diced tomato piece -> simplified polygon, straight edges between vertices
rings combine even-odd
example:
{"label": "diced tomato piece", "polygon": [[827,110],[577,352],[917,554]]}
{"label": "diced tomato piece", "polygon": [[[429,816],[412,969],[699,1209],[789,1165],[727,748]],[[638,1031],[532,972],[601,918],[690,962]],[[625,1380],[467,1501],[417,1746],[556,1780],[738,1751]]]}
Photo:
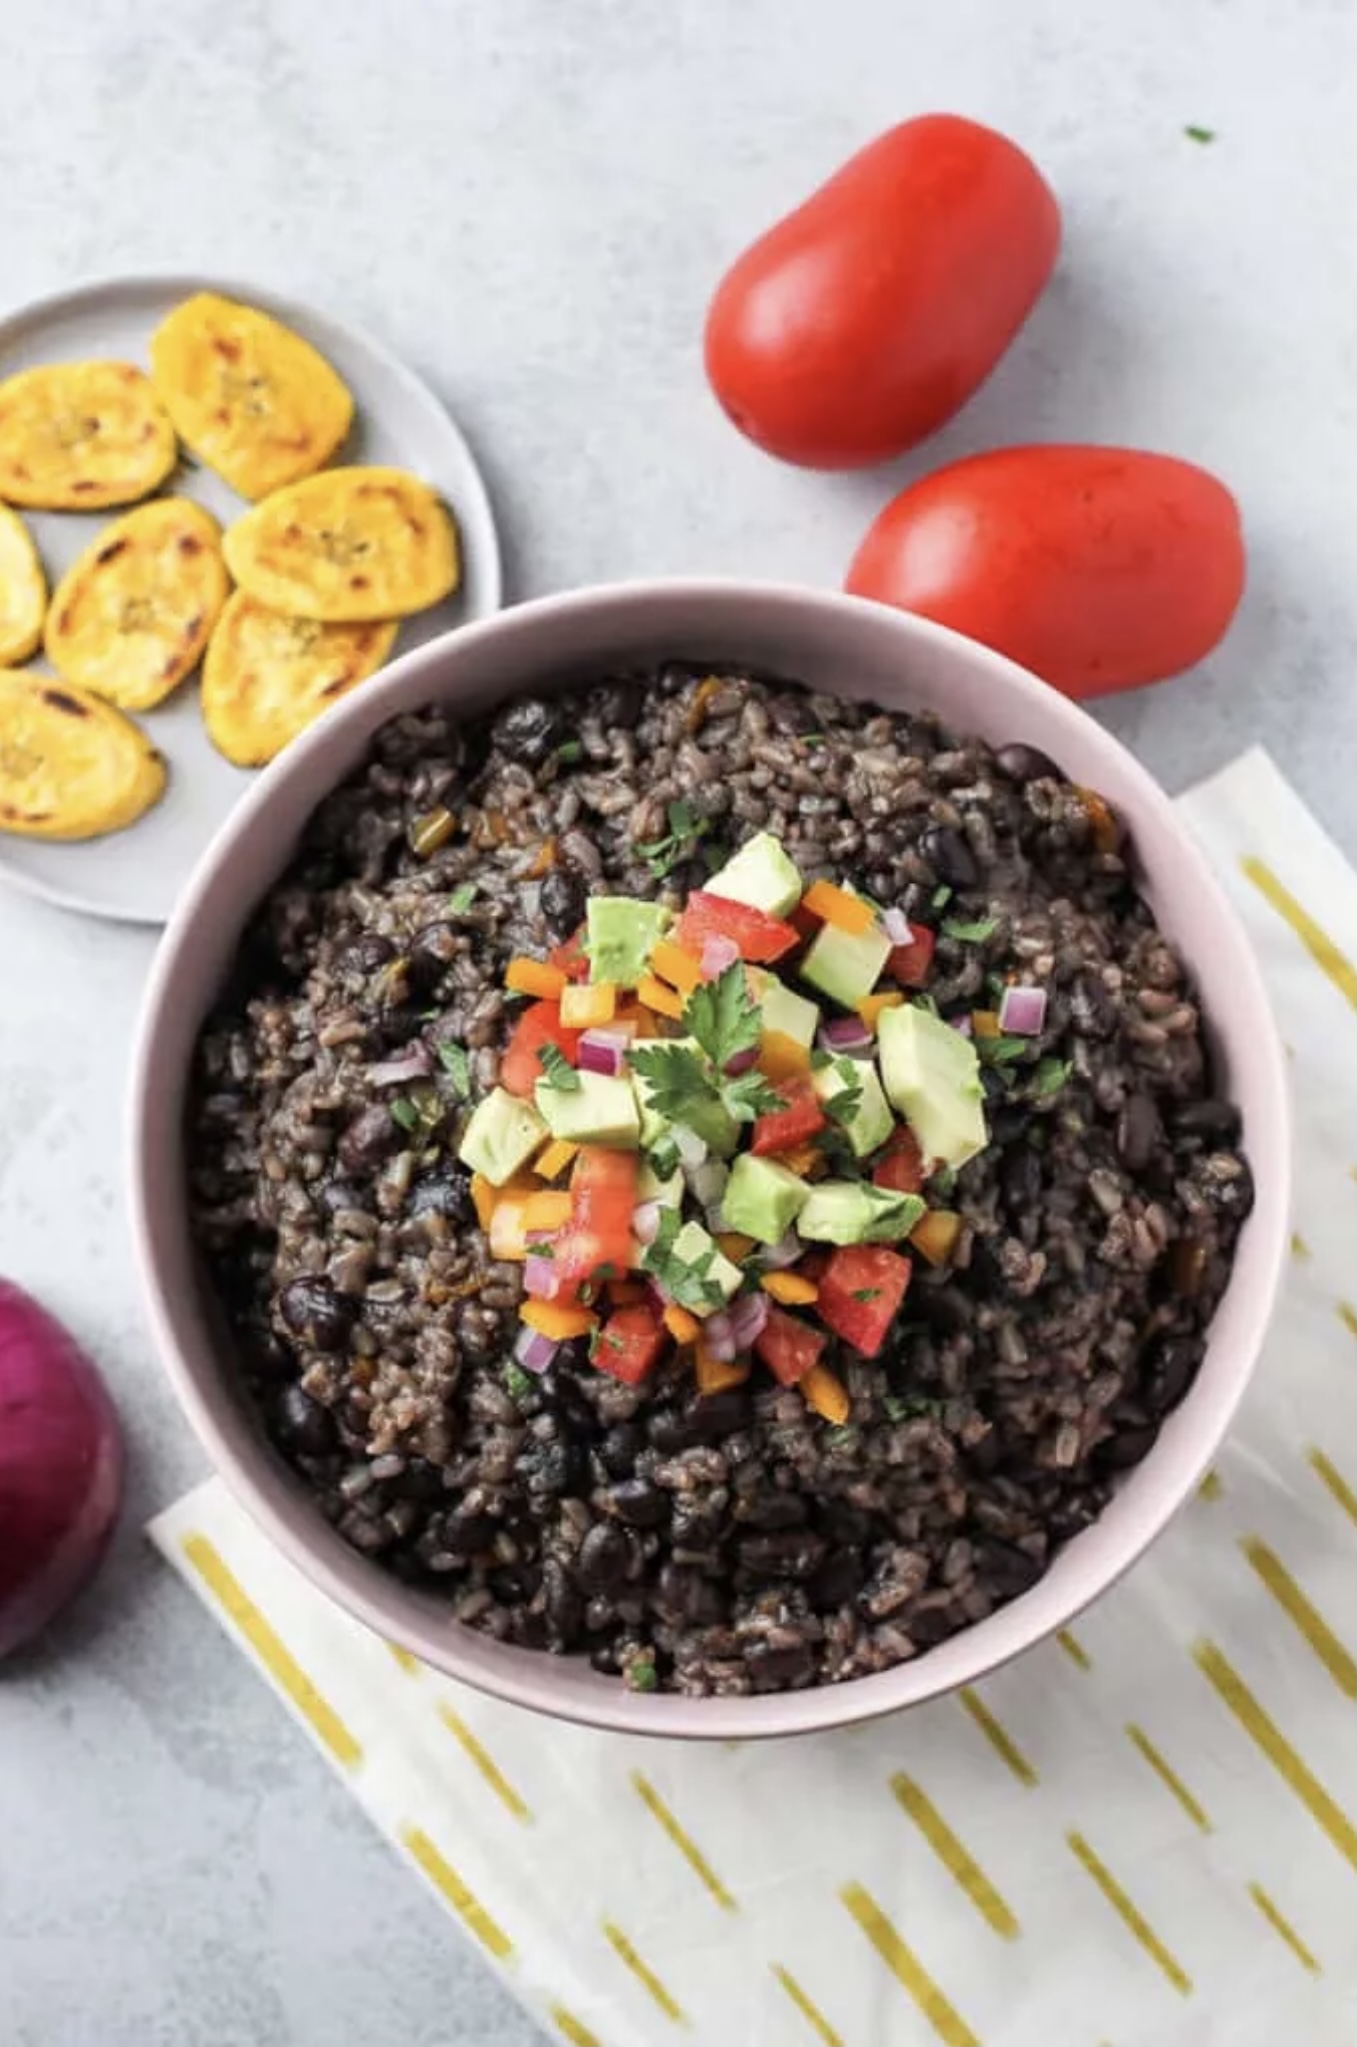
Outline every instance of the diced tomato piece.
{"label": "diced tomato piece", "polygon": [[754,1351],[781,1384],[791,1386],[803,1378],[817,1362],[826,1344],[827,1338],[811,1324],[774,1306],[770,1308],[762,1330],[754,1343]]}
{"label": "diced tomato piece", "polygon": [[614,1267],[612,1277],[620,1277],[626,1272],[631,1255],[633,1217],[637,1202],[638,1154],[591,1145],[581,1146],[572,1174],[571,1191],[573,1201],[572,1230],[600,1245],[600,1262]]}
{"label": "diced tomato piece", "polygon": [[544,1000],[533,1003],[519,1017],[500,1062],[499,1080],[507,1091],[519,1097],[530,1098],[537,1080],[544,1076],[539,1053],[544,1044],[553,1043],[573,1065],[576,1058],[580,1032],[561,1023],[558,1003]]}
{"label": "diced tomato piece", "polygon": [[612,1314],[597,1335],[591,1347],[591,1363],[598,1369],[629,1385],[639,1384],[654,1367],[668,1339],[666,1330],[648,1306],[637,1305],[621,1308]]}
{"label": "diced tomato piece", "polygon": [[584,949],[587,928],[582,924],[570,939],[552,949],[548,955],[549,964],[561,970],[571,982],[582,982],[588,979],[591,964]]}
{"label": "diced tomato piece", "polygon": [[809,1078],[797,1077],[779,1082],[775,1090],[786,1105],[783,1109],[762,1114],[755,1120],[751,1152],[761,1156],[790,1151],[812,1138],[825,1128],[827,1120]]}
{"label": "diced tomato piece", "polygon": [[921,1193],[925,1177],[924,1163],[917,1138],[907,1126],[901,1125],[895,1129],[872,1173],[874,1186],[893,1192],[913,1194]]}
{"label": "diced tomato piece", "polygon": [[838,1336],[868,1358],[878,1354],[904,1298],[913,1270],[910,1259],[884,1246],[854,1245],[835,1248],[821,1276],[816,1310],[822,1320]]}
{"label": "diced tomato piece", "polygon": [[917,988],[925,986],[931,970],[936,943],[936,933],[926,926],[910,924],[910,942],[893,947],[886,964],[886,971],[903,986]]}
{"label": "diced tomato piece", "polygon": [[771,964],[798,945],[802,939],[794,926],[743,903],[700,890],[692,893],[672,937],[679,946],[700,955],[705,940],[719,936],[735,942],[744,961]]}

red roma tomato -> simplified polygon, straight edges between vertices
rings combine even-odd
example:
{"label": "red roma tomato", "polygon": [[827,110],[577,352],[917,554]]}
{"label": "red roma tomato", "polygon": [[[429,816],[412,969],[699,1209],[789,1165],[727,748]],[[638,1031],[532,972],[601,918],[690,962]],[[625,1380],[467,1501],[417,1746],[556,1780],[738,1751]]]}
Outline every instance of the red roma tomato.
{"label": "red roma tomato", "polygon": [[846,578],[846,589],[951,626],[1018,661],[1071,697],[1082,699],[1158,681],[1200,661],[1224,635],[1243,593],[1245,561],[1238,506],[1221,482],[1192,464],[1163,455],[1100,447],[1049,445],[1002,449],[955,462],[910,486],[885,507],[866,535]]}
{"label": "red roma tomato", "polygon": [[561,1023],[558,1004],[553,1001],[539,1001],[531,1004],[522,1012],[512,1032],[500,1064],[499,1080],[507,1091],[523,1098],[531,1098],[536,1081],[544,1077],[539,1055],[542,1045],[552,1043],[572,1064],[577,1056],[580,1032]]}
{"label": "red roma tomato", "polygon": [[715,394],[735,425],[768,453],[805,466],[830,469],[871,465],[904,451],[944,425],[989,375],[1025,320],[1054,267],[1061,232],[1057,200],[1030,158],[1000,134],[956,115],[929,115],[900,124],[865,147],[801,205],[746,250],[722,279],[709,309],[705,337],[706,370]]}

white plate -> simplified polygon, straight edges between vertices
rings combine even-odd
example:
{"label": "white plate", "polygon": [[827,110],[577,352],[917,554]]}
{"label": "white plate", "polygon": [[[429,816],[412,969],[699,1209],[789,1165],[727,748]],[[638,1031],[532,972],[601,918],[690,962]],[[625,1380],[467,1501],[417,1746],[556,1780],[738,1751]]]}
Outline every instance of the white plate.
{"label": "white plate", "polygon": [[[330,361],[355,395],[356,424],[337,460],[393,465],[427,479],[450,506],[458,524],[463,558],[461,587],[448,601],[403,623],[392,657],[461,624],[496,611],[501,603],[501,569],[495,525],[479,468],[460,431],[426,385],[382,346],[352,327],[253,286],[189,276],[122,279],[52,296],[0,321],[0,378],[45,362],[85,358],[125,359],[147,367],[149,335],[176,303],[205,288],[261,307],[305,337]],[[251,779],[251,772],[233,767],[210,744],[198,707],[196,673],[162,706],[137,719],[166,756],[170,771],[165,797],[145,818],[123,832],[84,842],[59,843],[0,836],[0,877],[66,907],[109,918],[148,923],[164,922],[192,865]],[[120,515],[23,512],[54,584],[103,523]],[[246,505],[214,472],[196,465],[176,473],[171,487],[201,502],[228,525]],[[41,655],[30,666],[46,669]]]}

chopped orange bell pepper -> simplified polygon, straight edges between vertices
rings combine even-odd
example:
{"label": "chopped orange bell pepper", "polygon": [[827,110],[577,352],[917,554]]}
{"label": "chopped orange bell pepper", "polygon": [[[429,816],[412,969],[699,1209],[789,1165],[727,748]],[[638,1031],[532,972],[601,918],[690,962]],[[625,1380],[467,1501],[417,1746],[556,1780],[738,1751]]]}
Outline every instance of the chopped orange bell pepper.
{"label": "chopped orange bell pepper", "polygon": [[682,1346],[695,1342],[700,1332],[700,1320],[689,1311],[671,1302],[664,1310],[662,1319],[665,1327],[674,1340]]}
{"label": "chopped orange bell pepper", "polygon": [[[868,1029],[876,1031],[881,1011],[904,1004],[904,996],[900,990],[872,993],[856,1005],[857,1013]],[[564,1001],[562,1011],[564,1021]]]}
{"label": "chopped orange bell pepper", "polygon": [[674,1020],[681,1020],[684,1009],[683,998],[653,975],[647,975],[638,984],[636,992],[641,1004],[658,1014]]}
{"label": "chopped orange bell pepper", "polygon": [[559,1005],[561,1022],[569,1028],[581,1029],[606,1025],[614,1020],[617,1002],[616,984],[599,982],[595,983],[570,983],[560,992]]}
{"label": "chopped orange bell pepper", "polygon": [[847,1391],[837,1376],[826,1367],[817,1363],[799,1380],[800,1389],[813,1410],[831,1424],[839,1425],[846,1421],[850,1412],[850,1403]]}
{"label": "chopped orange bell pepper", "polygon": [[471,1181],[471,1193],[478,1223],[483,1231],[488,1231],[499,1197],[498,1191],[489,1180],[479,1173],[473,1173]]}
{"label": "chopped orange bell pepper", "polygon": [[957,1213],[941,1209],[930,1209],[922,1216],[910,1235],[910,1242],[930,1263],[936,1265],[944,1263],[952,1254],[961,1230],[961,1218]]}
{"label": "chopped orange bell pepper", "polygon": [[557,1139],[549,1143],[536,1160],[534,1170],[539,1177],[548,1181],[555,1180],[571,1165],[579,1149],[577,1145],[562,1139]]}
{"label": "chopped orange bell pepper", "polygon": [[561,969],[546,962],[526,956],[516,956],[509,963],[505,976],[505,986],[511,992],[551,1000],[558,998],[567,985],[567,977]]}
{"label": "chopped orange bell pepper", "polygon": [[699,1338],[695,1354],[695,1375],[699,1394],[709,1395],[741,1385],[749,1378],[752,1361],[747,1357],[724,1361],[713,1358]]}
{"label": "chopped orange bell pepper", "polygon": [[691,993],[701,982],[701,963],[698,957],[672,940],[662,938],[651,951],[651,963],[655,974],[685,995]]}
{"label": "chopped orange bell pepper", "polygon": [[776,1162],[803,1177],[810,1176],[817,1163],[823,1163],[822,1156],[814,1144],[809,1142],[775,1156]]}
{"label": "chopped orange bell pepper", "polygon": [[755,1239],[743,1233],[730,1231],[716,1232],[715,1242],[725,1257],[737,1263],[744,1259],[755,1247]]}
{"label": "chopped orange bell pepper", "polygon": [[522,1321],[541,1334],[554,1340],[565,1341],[589,1334],[597,1325],[598,1317],[588,1309],[575,1306],[563,1306],[544,1301],[527,1300],[520,1311]]}
{"label": "chopped orange bell pepper", "polygon": [[570,1220],[573,1206],[572,1196],[567,1190],[547,1190],[533,1191],[527,1198],[524,1227],[530,1232],[552,1232],[561,1228]]}
{"label": "chopped orange bell pepper", "polygon": [[876,920],[871,905],[862,898],[825,880],[817,880],[806,892],[802,900],[802,908],[847,934],[860,935],[869,931]]}
{"label": "chopped orange bell pepper", "polygon": [[774,1030],[765,1032],[761,1035],[757,1065],[768,1079],[774,1082],[797,1077],[810,1071],[810,1049],[784,1032]]}
{"label": "chopped orange bell pepper", "polygon": [[977,1010],[972,1012],[972,1027],[975,1037],[992,1038],[1001,1035],[997,1011]]}
{"label": "chopped orange bell pepper", "polygon": [[777,1301],[785,1305],[799,1305],[813,1303],[818,1298],[818,1287],[814,1281],[791,1271],[773,1271],[762,1275],[761,1286]]}

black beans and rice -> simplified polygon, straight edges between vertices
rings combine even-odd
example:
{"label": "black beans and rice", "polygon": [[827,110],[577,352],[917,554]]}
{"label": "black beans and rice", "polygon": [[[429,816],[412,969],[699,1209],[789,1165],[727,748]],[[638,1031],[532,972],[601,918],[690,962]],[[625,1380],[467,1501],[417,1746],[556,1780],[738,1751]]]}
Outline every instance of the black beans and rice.
{"label": "black beans and rice", "polygon": [[[1117,821],[1034,749],[958,739],[931,717],[896,715],[744,676],[675,665],[549,698],[527,697],[464,727],[437,711],[397,719],[379,734],[366,765],[320,807],[291,868],[260,909],[199,1050],[189,1132],[193,1221],[265,1428],[345,1539],[401,1579],[445,1590],[450,1616],[514,1645],[579,1653],[638,1687],[730,1696],[846,1680],[911,1658],[1033,1586],[1063,1543],[1091,1523],[1192,1382],[1252,1192],[1235,1110],[1214,1091],[1193,987],[1140,895]],[[1013,977],[1049,990],[1044,1031],[983,1071],[991,1141],[949,1195],[965,1226],[945,1268],[921,1263],[885,1353],[867,1362],[836,1342],[825,1355],[852,1395],[849,1421],[833,1427],[757,1367],[746,1385],[701,1399],[678,1353],[638,1389],[601,1374],[574,1343],[538,1378],[512,1363],[523,1266],[492,1260],[455,1147],[469,1096],[492,1086],[514,1007],[502,984],[511,954],[541,954],[576,931],[590,891],[681,901],[728,851],[766,827],[806,874],[848,882],[939,932],[929,991],[945,1017],[985,1004]]]}

